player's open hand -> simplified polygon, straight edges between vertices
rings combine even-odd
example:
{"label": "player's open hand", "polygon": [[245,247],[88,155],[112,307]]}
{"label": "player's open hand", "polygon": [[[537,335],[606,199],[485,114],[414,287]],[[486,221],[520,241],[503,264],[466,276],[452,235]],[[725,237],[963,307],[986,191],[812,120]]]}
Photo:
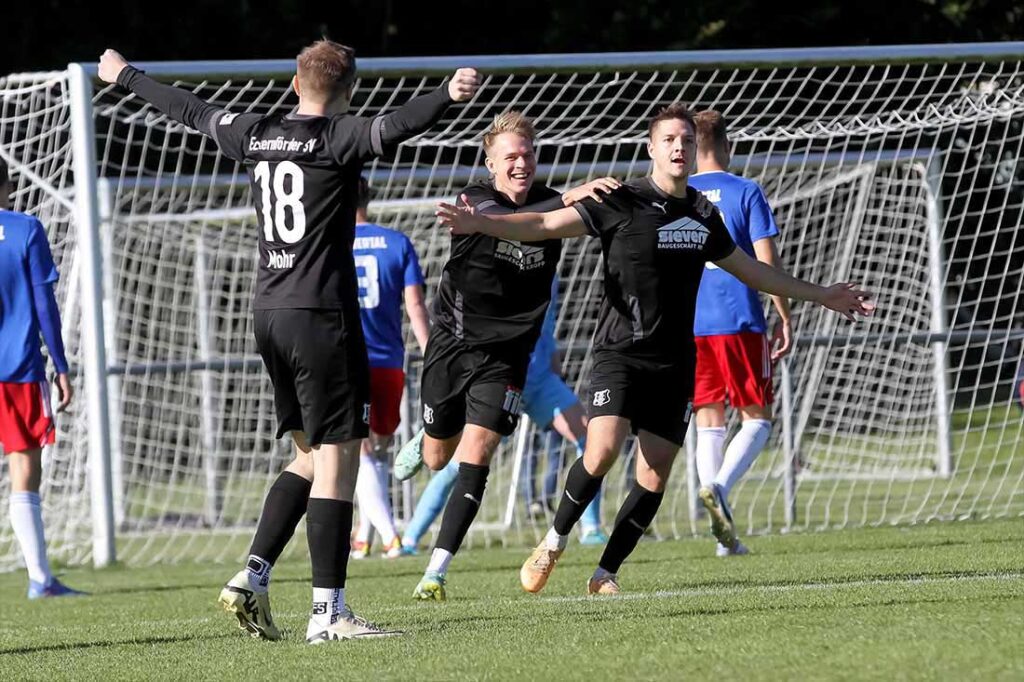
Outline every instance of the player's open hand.
{"label": "player's open hand", "polygon": [[478,71],[472,68],[460,68],[455,73],[449,82],[448,87],[449,97],[456,102],[465,102],[472,99],[482,83],[482,79]]}
{"label": "player's open hand", "polygon": [[63,412],[71,403],[74,393],[68,373],[57,374],[56,385],[59,395],[58,394],[59,403],[57,407],[57,412]]}
{"label": "player's open hand", "polygon": [[480,218],[467,196],[463,193],[460,197],[461,206],[458,206],[442,202],[438,204],[438,208],[435,214],[440,224],[448,228],[452,235],[474,234],[481,231]]}
{"label": "player's open hand", "polygon": [[613,177],[603,177],[573,188],[566,191],[562,196],[564,206],[568,207],[588,197],[600,203],[602,202],[601,195],[610,193],[623,185],[619,180]]}
{"label": "player's open hand", "polygon": [[113,84],[117,82],[117,78],[121,72],[128,64],[122,55],[116,51],[108,48],[103,53],[100,58],[98,68],[98,77],[105,82]]}
{"label": "player's open hand", "polygon": [[872,314],[876,307],[869,292],[857,288],[855,284],[846,282],[834,284],[824,289],[824,293],[820,301],[821,305],[839,313],[849,320],[855,321],[857,315],[866,317]]}
{"label": "player's open hand", "polygon": [[776,362],[787,356],[790,352],[792,347],[792,328],[790,320],[779,320],[773,330],[771,342],[771,362]]}

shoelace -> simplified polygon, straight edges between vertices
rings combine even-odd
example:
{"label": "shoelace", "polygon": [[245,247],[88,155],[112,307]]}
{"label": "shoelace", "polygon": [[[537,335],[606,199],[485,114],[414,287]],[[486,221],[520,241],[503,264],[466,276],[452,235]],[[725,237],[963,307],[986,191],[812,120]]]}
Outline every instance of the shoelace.
{"label": "shoelace", "polygon": [[370,622],[365,619],[354,614],[350,614],[347,620],[360,627],[362,627],[375,632],[382,633],[386,631],[383,628],[375,624]]}
{"label": "shoelace", "polygon": [[555,560],[553,551],[545,549],[542,554],[538,556],[534,563],[534,567],[539,570],[543,570],[549,567]]}

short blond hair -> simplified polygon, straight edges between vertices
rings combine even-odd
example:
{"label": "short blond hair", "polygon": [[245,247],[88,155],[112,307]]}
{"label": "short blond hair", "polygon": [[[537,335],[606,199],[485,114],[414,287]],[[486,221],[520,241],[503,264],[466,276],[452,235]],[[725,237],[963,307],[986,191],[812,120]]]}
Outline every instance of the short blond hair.
{"label": "short blond hair", "polygon": [[490,128],[483,136],[483,148],[488,151],[498,136],[505,133],[513,133],[529,139],[532,144],[536,137],[536,131],[532,122],[521,112],[512,110],[496,116]]}
{"label": "short blond hair", "polygon": [[354,50],[350,47],[322,38],[303,49],[297,57],[297,75],[304,92],[312,95],[314,99],[328,101],[345,94],[355,81],[356,65]]}

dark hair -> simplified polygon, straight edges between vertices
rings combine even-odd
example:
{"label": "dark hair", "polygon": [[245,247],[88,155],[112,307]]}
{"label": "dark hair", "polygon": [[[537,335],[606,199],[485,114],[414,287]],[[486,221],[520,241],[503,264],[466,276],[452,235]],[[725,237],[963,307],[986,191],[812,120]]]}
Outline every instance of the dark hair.
{"label": "dark hair", "polygon": [[356,60],[353,48],[322,38],[303,49],[297,57],[297,74],[304,91],[327,100],[331,100],[347,91],[355,81],[356,71]]}
{"label": "dark hair", "polygon": [[8,167],[6,163],[3,159],[0,159],[0,186],[6,185],[9,181],[9,174]]}
{"label": "dark hair", "polygon": [[707,110],[695,114],[698,148],[711,149],[725,145],[728,141],[726,120],[720,112],[713,110]]}
{"label": "dark hair", "polygon": [[696,130],[696,124],[693,112],[685,105],[679,103],[673,103],[661,108],[655,116],[650,121],[648,131],[648,138],[652,137],[655,128],[657,124],[663,121],[675,119],[686,121]]}
{"label": "dark hair", "polygon": [[367,209],[371,196],[371,191],[367,179],[360,175],[357,185],[357,209]]}

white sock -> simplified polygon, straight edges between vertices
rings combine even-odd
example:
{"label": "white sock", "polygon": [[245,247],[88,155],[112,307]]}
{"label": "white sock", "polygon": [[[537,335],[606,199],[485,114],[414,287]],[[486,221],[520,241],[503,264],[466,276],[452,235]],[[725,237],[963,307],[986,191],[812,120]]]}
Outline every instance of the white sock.
{"label": "white sock", "polygon": [[369,543],[372,531],[372,525],[367,514],[360,504],[358,511],[358,523],[354,538],[358,542]]}
{"label": "white sock", "polygon": [[247,560],[245,570],[249,583],[250,588],[256,593],[266,593],[268,590],[272,566],[263,558],[253,554],[250,554]]}
{"label": "white sock", "polygon": [[364,452],[360,457],[360,467],[356,485],[356,495],[359,507],[361,523],[364,517],[377,530],[385,547],[391,544],[397,535],[388,501],[386,485],[381,485],[381,481],[376,469],[374,458]]}
{"label": "white sock", "polygon": [[749,468],[763,449],[766,444],[771,431],[771,422],[763,419],[750,419],[744,421],[740,430],[730,443],[726,451],[722,465],[715,478],[715,483],[722,487],[723,494],[727,496],[735,484]]}
{"label": "white sock", "polygon": [[345,588],[322,588],[314,587],[311,620],[323,627],[327,627],[337,622],[347,609],[345,602]]}
{"label": "white sock", "polygon": [[35,492],[11,492],[10,497],[9,508],[11,523],[16,537],[19,543],[29,576],[32,581],[46,585],[52,580],[52,573],[48,562],[39,494]]}
{"label": "white sock", "polygon": [[450,563],[454,555],[447,550],[439,548],[434,548],[426,570],[436,572],[443,575],[446,574]]}
{"label": "white sock", "polygon": [[563,550],[568,546],[569,535],[561,535],[552,527],[545,536],[543,543],[548,550]]}
{"label": "white sock", "polygon": [[726,435],[726,427],[697,427],[696,461],[698,476],[701,486],[710,486],[721,468],[723,460],[724,443]]}

